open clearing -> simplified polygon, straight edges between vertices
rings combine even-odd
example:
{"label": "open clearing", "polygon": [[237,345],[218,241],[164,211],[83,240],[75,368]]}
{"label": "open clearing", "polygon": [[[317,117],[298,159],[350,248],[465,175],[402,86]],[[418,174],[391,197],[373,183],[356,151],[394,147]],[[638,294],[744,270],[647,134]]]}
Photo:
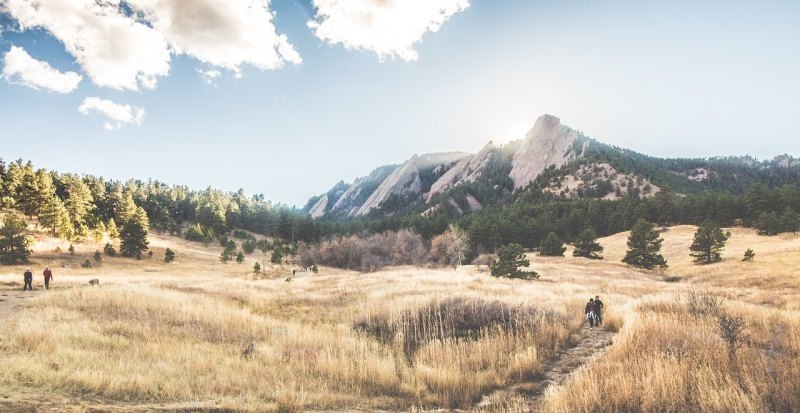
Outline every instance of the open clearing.
{"label": "open clearing", "polygon": [[[535,282],[490,278],[486,267],[463,266],[457,270],[402,267],[366,274],[323,268],[319,274],[299,272],[290,283],[285,280],[293,268],[267,266],[267,276],[252,277],[252,265],[268,258],[256,252],[242,264],[217,262],[221,248],[151,234],[154,257],[140,261],[105,257],[100,268],[82,269],[79,265],[106,242],[77,244],[75,257],[66,253],[68,243],[39,236],[32,264],[35,292],[21,292],[23,267],[3,267],[0,276],[0,410],[7,411],[280,411],[454,409],[492,411],[658,411],[694,408],[709,411],[799,411],[800,403],[800,235],[761,237],[748,229],[734,228],[722,264],[695,266],[687,253],[695,227],[681,226],[665,231],[663,252],[671,267],[664,274],[635,270],[619,262],[624,253],[627,232],[602,239],[605,261],[571,258],[545,258],[529,254],[533,268],[543,276]],[[419,308],[454,297],[506,303],[514,308],[537,309],[526,330],[487,329],[471,339],[448,337],[421,341],[408,351],[409,328],[385,340],[376,335],[393,326],[408,327]],[[742,316],[747,334],[736,354],[729,354],[717,331],[718,315]],[[604,329],[589,332],[582,317],[584,302],[598,293],[606,304]],[[691,304],[688,293],[725,298],[718,306]],[[43,292],[41,270],[45,264],[55,268],[54,289]],[[161,263],[166,246],[177,251],[176,263]],[[756,250],[755,263],[739,261],[746,247]],[[384,329],[358,332],[352,327],[359,322]],[[102,280],[99,288],[86,285],[91,277]]]}

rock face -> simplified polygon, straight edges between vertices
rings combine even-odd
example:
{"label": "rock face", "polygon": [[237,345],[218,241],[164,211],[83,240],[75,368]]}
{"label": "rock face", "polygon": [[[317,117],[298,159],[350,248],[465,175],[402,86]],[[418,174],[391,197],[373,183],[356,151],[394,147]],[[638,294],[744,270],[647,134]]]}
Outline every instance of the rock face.
{"label": "rock face", "polygon": [[380,208],[384,202],[394,195],[410,195],[414,196],[422,194],[422,182],[419,176],[423,170],[439,168],[445,168],[447,164],[463,158],[468,155],[460,152],[426,154],[421,156],[415,155],[393,171],[367,199],[363,204],[351,213],[355,216],[365,215],[375,208]]}
{"label": "rock face", "polygon": [[461,159],[434,183],[431,187],[426,200],[429,202],[432,197],[437,194],[464,182],[471,182],[476,180],[489,162],[492,152],[495,147],[494,142],[489,142],[486,146],[477,153],[473,155],[468,155]]}
{"label": "rock face", "polygon": [[324,194],[319,200],[309,211],[309,215],[313,218],[317,218],[321,217],[325,214],[329,199],[327,194]]}
{"label": "rock face", "polygon": [[518,151],[514,154],[512,162],[512,169],[509,175],[513,181],[515,188],[521,188],[537,178],[545,169],[552,165],[559,168],[568,162],[581,156],[583,149],[576,149],[576,143],[582,138],[579,133],[561,124],[559,118],[549,115],[542,115],[536,122],[523,141]]}

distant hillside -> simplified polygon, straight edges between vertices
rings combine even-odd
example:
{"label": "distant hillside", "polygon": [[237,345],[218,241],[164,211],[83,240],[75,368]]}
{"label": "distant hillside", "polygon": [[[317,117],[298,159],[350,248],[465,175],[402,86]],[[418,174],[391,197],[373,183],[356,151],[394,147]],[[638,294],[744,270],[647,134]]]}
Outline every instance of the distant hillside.
{"label": "distant hillside", "polygon": [[788,155],[780,155],[771,160],[761,161],[748,157],[683,158],[669,159],[653,157],[602,143],[562,124],[558,118],[550,115],[542,115],[523,139],[500,146],[490,142],[476,154],[451,153],[416,155],[402,164],[383,166],[351,184],[341,182],[325,194],[312,198],[304,210],[313,217],[338,220],[362,216],[377,218],[409,213],[427,215],[445,208],[461,214],[514,202],[521,197],[511,195],[533,190],[538,190],[560,198],[619,200],[630,197],[647,199],[664,190],[682,195],[708,191],[742,195],[753,183],[761,183],[771,187],[798,182],[800,175],[800,160]]}

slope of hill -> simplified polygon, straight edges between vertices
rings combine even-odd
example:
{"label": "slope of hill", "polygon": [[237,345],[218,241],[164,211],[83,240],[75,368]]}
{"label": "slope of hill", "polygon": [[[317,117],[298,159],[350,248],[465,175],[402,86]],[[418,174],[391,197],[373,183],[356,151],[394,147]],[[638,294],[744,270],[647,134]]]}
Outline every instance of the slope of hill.
{"label": "slope of hill", "polygon": [[[358,180],[348,188],[347,209],[332,205],[334,197],[330,193],[347,184],[340,184],[325,195],[311,199],[306,209],[315,218],[340,218],[368,215],[378,217],[402,213],[423,213],[443,208],[453,208],[460,213],[480,209],[479,205],[513,202],[513,197],[503,197],[503,191],[519,192],[534,188],[567,198],[593,198],[613,200],[628,197],[650,197],[663,190],[684,194],[701,192],[707,190],[737,194],[742,194],[752,183],[759,182],[772,186],[800,181],[800,161],[788,155],[781,155],[769,161],[759,161],[750,157],[720,157],[705,159],[667,159],[653,157],[602,143],[562,124],[558,118],[550,115],[542,115],[523,139],[499,146],[490,142],[476,154],[456,154],[438,160],[436,154],[415,156],[400,166]],[[426,175],[431,181],[429,185],[421,184],[415,180]],[[417,165],[417,159],[426,158],[435,164]],[[372,185],[362,185],[365,180]]]}

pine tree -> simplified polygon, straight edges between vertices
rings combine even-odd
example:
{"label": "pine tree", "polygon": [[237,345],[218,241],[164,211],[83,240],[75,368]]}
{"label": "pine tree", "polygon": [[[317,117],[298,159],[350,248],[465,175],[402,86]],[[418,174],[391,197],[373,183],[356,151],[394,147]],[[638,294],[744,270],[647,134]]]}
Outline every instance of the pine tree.
{"label": "pine tree", "polygon": [[277,246],[273,249],[271,256],[271,258],[270,262],[274,264],[280,264],[282,261],[283,254],[283,250],[281,247]]}
{"label": "pine tree", "polygon": [[73,244],[70,244],[68,248],[68,251],[70,255],[75,255],[75,249]]}
{"label": "pine tree", "polygon": [[236,262],[240,264],[244,262],[245,258],[245,257],[242,251],[239,251],[236,257]]}
{"label": "pine tree", "polygon": [[534,279],[540,276],[534,271],[522,271],[519,267],[528,267],[530,263],[526,257],[522,246],[518,244],[513,243],[499,248],[497,255],[498,259],[491,264],[491,275],[495,277],[502,277],[526,279]]}
{"label": "pine tree", "polygon": [[783,221],[783,232],[789,232],[796,233],[800,228],[800,216],[788,205],[782,217]]}
{"label": "pine tree", "polygon": [[105,226],[102,222],[100,220],[92,231],[92,235],[95,242],[101,242],[104,236],[105,232]]}
{"label": "pine tree", "polygon": [[752,249],[748,248],[744,253],[744,258],[741,260],[747,262],[753,261],[755,254],[755,253]]}
{"label": "pine tree", "polygon": [[46,199],[39,212],[39,223],[44,227],[50,229],[53,236],[60,236],[59,229],[61,226],[61,221],[66,211],[60,199],[57,196],[53,195]]}
{"label": "pine tree", "polygon": [[724,248],[726,242],[732,234],[729,232],[723,232],[721,228],[712,221],[707,219],[703,223],[696,231],[692,245],[690,247],[691,255],[694,259],[694,263],[705,264],[710,264],[721,260],[721,252]]}
{"label": "pine tree", "polygon": [[120,234],[114,219],[110,218],[106,226],[106,229],[111,239],[115,239],[119,237],[121,235]]}
{"label": "pine tree", "polygon": [[102,256],[99,250],[96,250],[93,257],[95,262],[99,265],[102,261]]}
{"label": "pine tree", "polygon": [[8,264],[26,263],[29,262],[31,240],[25,233],[27,229],[27,224],[23,218],[13,213],[7,213],[3,220],[3,225],[0,229],[0,262]]}
{"label": "pine tree", "polygon": [[43,203],[43,200],[40,194],[39,183],[36,175],[32,171],[26,171],[22,177],[22,181],[18,189],[17,202],[16,204],[20,211],[31,218],[35,215],[37,215]]}
{"label": "pine tree", "polygon": [[755,226],[759,235],[775,235],[784,231],[784,221],[781,215],[771,211],[762,213],[759,215],[756,221]]}
{"label": "pine tree", "polygon": [[170,248],[166,248],[165,253],[164,262],[166,263],[170,263],[174,261],[175,257],[175,253]]}
{"label": "pine tree", "polygon": [[234,259],[234,255],[236,252],[236,243],[232,240],[225,240],[223,244],[224,248],[220,256],[220,261],[226,263]]}
{"label": "pine tree", "polygon": [[652,224],[643,219],[639,219],[634,226],[631,231],[627,242],[628,250],[622,262],[641,268],[652,269],[657,267],[662,268],[666,268],[667,264],[660,252],[662,240],[659,236],[659,233]]}
{"label": "pine tree", "polygon": [[253,274],[259,274],[261,271],[261,265],[257,262],[256,262],[253,267]]}
{"label": "pine tree", "polygon": [[550,232],[546,238],[541,241],[539,251],[539,256],[561,256],[563,257],[566,250],[563,241],[559,238],[555,232]]}
{"label": "pine tree", "polygon": [[587,228],[581,232],[576,241],[574,250],[573,251],[573,256],[578,257],[583,257],[593,259],[602,259],[602,256],[596,254],[603,251],[604,249],[597,241],[597,236],[595,232],[592,228]]}
{"label": "pine tree", "polygon": [[149,224],[146,213],[143,208],[138,207],[132,217],[128,219],[120,232],[120,255],[127,257],[132,257],[141,258],[141,253],[148,249],[149,243],[147,239],[148,229]]}
{"label": "pine tree", "polygon": [[112,244],[110,243],[106,243],[104,247],[104,253],[109,256],[113,257],[116,256],[116,250]]}

